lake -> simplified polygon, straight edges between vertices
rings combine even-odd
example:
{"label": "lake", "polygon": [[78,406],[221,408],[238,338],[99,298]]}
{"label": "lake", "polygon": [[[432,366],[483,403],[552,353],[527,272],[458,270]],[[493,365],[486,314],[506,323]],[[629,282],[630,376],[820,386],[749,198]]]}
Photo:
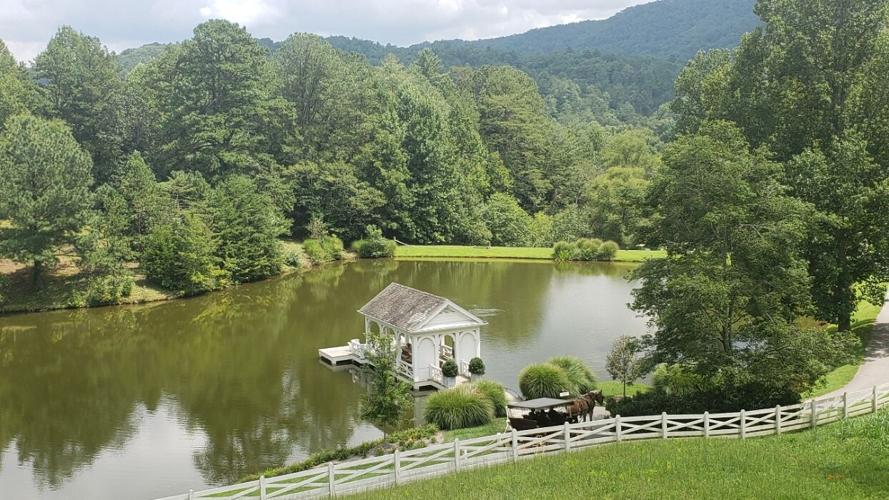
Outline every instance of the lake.
{"label": "lake", "polygon": [[579,355],[604,379],[604,361],[615,337],[645,332],[645,320],[628,309],[632,285],[623,278],[632,267],[616,264],[569,264],[494,261],[480,262],[401,261],[381,260],[335,265],[191,299],[144,305],[54,312],[0,317],[0,498],[153,498],[231,482],[246,474],[298,460],[320,449],[356,444],[382,435],[358,416],[362,388],[348,371],[334,372],[317,359],[318,348],[340,345],[363,334],[363,320],[355,311],[392,281],[450,298],[490,322],[482,331],[482,354],[489,377],[515,389],[518,372],[528,364],[563,354]]}

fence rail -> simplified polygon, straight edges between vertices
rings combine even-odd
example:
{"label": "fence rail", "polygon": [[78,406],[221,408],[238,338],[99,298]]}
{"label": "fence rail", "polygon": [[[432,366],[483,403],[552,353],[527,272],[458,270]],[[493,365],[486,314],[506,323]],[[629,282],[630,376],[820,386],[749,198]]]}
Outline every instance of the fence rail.
{"label": "fence rail", "polygon": [[172,496],[160,500],[230,499],[241,498],[279,499],[311,498],[353,493],[394,485],[476,467],[516,461],[523,458],[582,449],[600,444],[634,440],[691,437],[720,437],[741,438],[777,434],[816,427],[846,418],[872,413],[889,404],[889,383],[863,391],[850,392],[839,396],[812,400],[800,404],[750,411],[680,415],[663,414],[654,416],[616,417],[603,420],[521,431],[512,431],[473,439],[429,446],[360,460],[329,464],[304,471],[227,486]]}

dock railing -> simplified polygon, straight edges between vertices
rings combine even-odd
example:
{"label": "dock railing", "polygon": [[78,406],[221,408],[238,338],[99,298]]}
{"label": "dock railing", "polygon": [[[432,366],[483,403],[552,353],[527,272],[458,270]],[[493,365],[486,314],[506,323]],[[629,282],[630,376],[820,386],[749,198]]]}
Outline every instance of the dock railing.
{"label": "dock railing", "polygon": [[477,467],[509,462],[536,456],[574,451],[602,444],[635,440],[698,437],[743,439],[756,436],[776,435],[797,430],[810,429],[847,418],[875,412],[880,408],[889,406],[889,383],[866,390],[850,392],[837,396],[810,400],[799,404],[749,411],[679,415],[662,414],[653,416],[621,417],[521,431],[512,431],[463,441],[441,444],[353,461],[329,464],[304,471],[227,486],[167,497],[162,500],[185,500],[218,498],[306,498],[352,494]]}

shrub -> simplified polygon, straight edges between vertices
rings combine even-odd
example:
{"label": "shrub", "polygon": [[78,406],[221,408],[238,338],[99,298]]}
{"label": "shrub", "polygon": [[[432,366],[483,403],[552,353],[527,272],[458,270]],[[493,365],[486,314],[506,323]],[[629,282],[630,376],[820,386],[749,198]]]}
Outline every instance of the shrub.
{"label": "shrub", "polygon": [[483,425],[488,423],[493,419],[494,409],[491,400],[474,387],[470,385],[462,385],[455,388],[429,395],[425,412],[425,417],[427,421],[436,425],[443,430],[458,429]]}
{"label": "shrub", "polygon": [[289,250],[284,252],[284,264],[292,268],[299,269],[302,265],[301,258],[299,252],[293,250]]}
{"label": "shrub", "polygon": [[119,303],[121,299],[125,298],[130,296],[134,283],[133,277],[128,273],[119,273],[97,276],[90,279],[87,291],[86,302],[90,305],[106,305]]}
{"label": "shrub", "polygon": [[448,359],[442,366],[442,372],[443,376],[448,377],[456,377],[458,374],[458,366],[453,359]]}
{"label": "shrub", "polygon": [[602,244],[601,240],[595,239],[589,239],[584,238],[577,240],[575,246],[576,250],[573,256],[573,260],[586,261],[591,261],[596,260],[599,250],[599,248]]}
{"label": "shrub", "polygon": [[482,359],[478,357],[475,357],[470,360],[469,365],[469,372],[474,375],[485,375],[485,367],[484,363]]}
{"label": "shrub", "polygon": [[317,239],[309,239],[304,241],[303,246],[303,250],[312,262],[318,264],[334,261],[342,258],[343,244],[341,240],[335,236],[330,235]]}
{"label": "shrub", "polygon": [[548,362],[562,369],[565,373],[571,386],[568,391],[574,395],[578,395],[594,390],[596,381],[594,373],[578,358],[571,356],[552,357]]}
{"label": "shrub", "polygon": [[352,245],[353,250],[362,258],[383,258],[394,257],[396,249],[396,245],[394,241],[384,238],[381,230],[375,226],[368,226],[365,239],[355,241]]}
{"label": "shrub", "polygon": [[563,241],[559,241],[554,245],[553,250],[553,255],[555,260],[560,261],[568,261],[572,260],[576,251],[576,246],[575,244]]}
{"label": "shrub", "polygon": [[482,380],[472,384],[479,392],[489,399],[494,409],[495,417],[505,417],[506,415],[507,398],[504,389],[502,385],[494,381],[488,380]]}
{"label": "shrub", "polygon": [[561,392],[571,389],[571,384],[564,370],[557,366],[547,363],[542,364],[534,364],[527,367],[520,373],[519,382],[520,389],[525,398],[532,399],[544,397],[558,398]]}
{"label": "shrub", "polygon": [[166,289],[184,292],[186,294],[195,294],[220,287],[225,276],[215,265],[213,235],[209,229],[197,215],[185,213],[178,222],[154,227],[145,239],[145,248],[140,261],[148,279]]}
{"label": "shrub", "polygon": [[740,384],[714,384],[682,393],[671,393],[659,388],[627,398],[610,400],[605,405],[612,415],[632,416],[657,414],[663,412],[680,414],[709,412],[734,412],[743,409],[752,409],[771,408],[777,405],[792,405],[800,402],[800,395],[787,388],[753,382]]}
{"label": "shrub", "polygon": [[613,260],[619,250],[619,246],[616,242],[612,241],[606,241],[599,247],[596,258],[603,261],[609,261]]}

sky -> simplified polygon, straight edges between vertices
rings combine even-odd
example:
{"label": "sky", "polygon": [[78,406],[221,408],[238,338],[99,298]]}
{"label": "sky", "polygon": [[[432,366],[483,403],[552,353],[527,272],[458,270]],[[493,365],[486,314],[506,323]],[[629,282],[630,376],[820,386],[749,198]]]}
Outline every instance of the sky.
{"label": "sky", "polygon": [[245,25],[254,36],[281,40],[295,32],[309,32],[324,35],[344,35],[403,46],[427,40],[488,38],[524,32],[529,29],[590,19],[604,19],[629,6],[644,3],[652,0],[0,0],[0,37],[19,60],[31,61],[43,48],[60,25],[69,25],[80,31],[98,37],[112,50],[117,51],[151,42],[172,42],[188,38],[194,26],[207,19],[222,18]]}

